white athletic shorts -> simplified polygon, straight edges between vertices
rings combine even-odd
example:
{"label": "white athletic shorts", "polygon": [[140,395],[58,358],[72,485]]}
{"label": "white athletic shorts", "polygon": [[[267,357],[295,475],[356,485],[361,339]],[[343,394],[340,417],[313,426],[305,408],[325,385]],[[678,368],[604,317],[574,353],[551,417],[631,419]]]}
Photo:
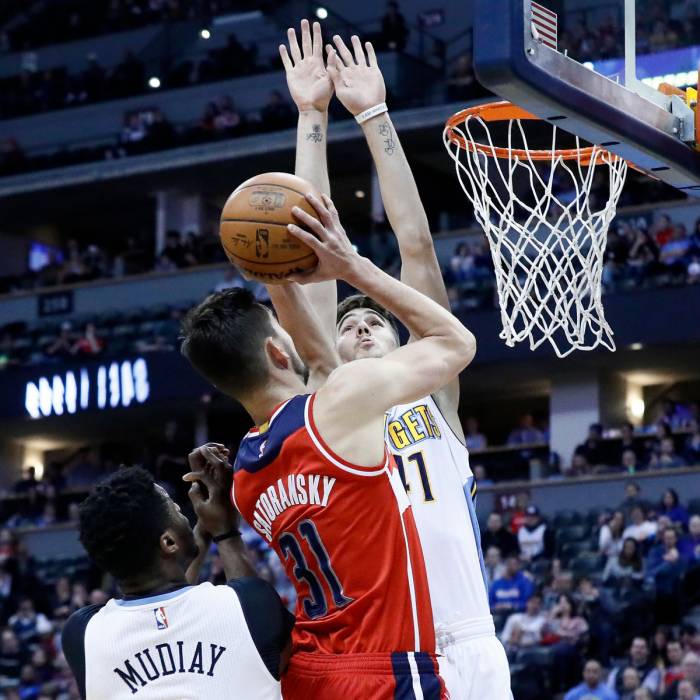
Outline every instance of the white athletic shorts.
{"label": "white athletic shorts", "polygon": [[512,700],[509,665],[504,648],[496,636],[492,617],[482,618],[443,625],[439,625],[436,629],[437,650],[439,662],[439,670],[449,692],[450,700]]}

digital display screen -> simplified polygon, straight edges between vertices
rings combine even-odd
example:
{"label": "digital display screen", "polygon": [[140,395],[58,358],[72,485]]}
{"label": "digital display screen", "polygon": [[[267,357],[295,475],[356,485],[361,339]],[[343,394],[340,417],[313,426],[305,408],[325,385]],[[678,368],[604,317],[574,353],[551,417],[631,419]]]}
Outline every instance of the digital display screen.
{"label": "digital display screen", "polygon": [[145,403],[150,398],[150,390],[147,361],[143,358],[132,360],[116,361],[106,364],[69,370],[45,375],[26,383],[24,404],[27,414],[34,419],[71,414],[89,410],[105,410]]}

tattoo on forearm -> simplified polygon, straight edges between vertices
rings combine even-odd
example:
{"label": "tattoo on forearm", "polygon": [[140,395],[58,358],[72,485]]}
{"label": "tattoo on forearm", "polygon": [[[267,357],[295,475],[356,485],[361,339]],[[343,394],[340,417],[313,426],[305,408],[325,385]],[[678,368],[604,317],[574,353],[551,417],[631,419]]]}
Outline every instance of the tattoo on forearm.
{"label": "tattoo on forearm", "polygon": [[321,143],[323,139],[323,135],[321,131],[321,127],[320,124],[314,124],[312,127],[312,131],[306,134],[306,140],[315,143]]}
{"label": "tattoo on forearm", "polygon": [[389,122],[383,122],[378,125],[379,134],[384,138],[385,147],[384,148],[385,153],[390,156],[393,155],[396,149],[396,145]]}

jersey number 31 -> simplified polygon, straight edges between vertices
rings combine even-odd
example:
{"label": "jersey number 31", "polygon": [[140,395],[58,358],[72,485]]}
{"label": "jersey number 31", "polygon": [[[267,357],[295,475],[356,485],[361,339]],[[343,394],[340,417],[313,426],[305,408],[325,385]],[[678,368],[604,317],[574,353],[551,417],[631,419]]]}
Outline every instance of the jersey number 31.
{"label": "jersey number 31", "polygon": [[302,604],[308,617],[314,619],[326,615],[328,611],[328,604],[324,590],[319,578],[325,579],[336,607],[341,608],[350,603],[354,599],[345,596],[340,582],[332,567],[328,553],[313,522],[309,520],[303,520],[298,527],[298,532],[301,538],[306,541],[313,554],[316,561],[315,571],[310,568],[303,553],[299,538],[289,532],[283,533],[279,538],[279,545],[286,561],[291,554],[295,564],[293,573],[297,581],[305,581],[309,588],[309,595],[303,598]]}

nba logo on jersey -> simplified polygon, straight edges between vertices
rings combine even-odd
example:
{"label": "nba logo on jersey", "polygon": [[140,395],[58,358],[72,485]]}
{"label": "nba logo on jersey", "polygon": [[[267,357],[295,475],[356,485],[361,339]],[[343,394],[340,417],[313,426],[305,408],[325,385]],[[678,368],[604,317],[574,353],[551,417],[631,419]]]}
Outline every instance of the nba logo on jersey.
{"label": "nba logo on jersey", "polygon": [[157,626],[157,629],[162,630],[168,628],[168,622],[164,607],[160,607],[155,609],[154,608],[154,613]]}

